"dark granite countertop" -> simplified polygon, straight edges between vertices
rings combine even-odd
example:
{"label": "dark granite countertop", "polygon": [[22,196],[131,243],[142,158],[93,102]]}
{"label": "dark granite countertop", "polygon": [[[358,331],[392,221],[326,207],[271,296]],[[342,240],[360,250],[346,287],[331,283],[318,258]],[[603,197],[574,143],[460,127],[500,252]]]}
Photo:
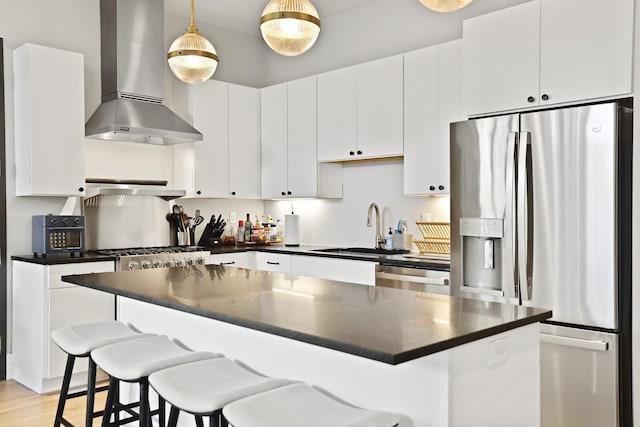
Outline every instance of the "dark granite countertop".
{"label": "dark granite countertop", "polygon": [[63,276],[63,281],[230,323],[391,364],[398,364],[549,318],[552,312],[547,310],[380,287],[373,287],[292,275],[213,265]]}
{"label": "dark granite countertop", "polygon": [[449,260],[424,257],[414,253],[387,255],[349,252],[323,252],[331,247],[315,245],[302,245],[298,247],[289,247],[282,245],[269,245],[257,246],[249,245],[247,246],[232,246],[228,247],[222,246],[210,249],[212,254],[223,253],[229,253],[243,251],[255,251],[279,253],[294,255],[299,255],[323,257],[367,261],[388,265],[444,271],[450,271],[450,264]]}
{"label": "dark granite countertop", "polygon": [[[446,260],[425,258],[413,253],[406,254],[386,255],[359,253],[347,253],[321,252],[317,250],[325,250],[328,246],[304,245],[297,247],[287,247],[283,245],[270,245],[258,246],[252,245],[242,246],[224,246],[208,248],[212,254],[218,254],[251,251],[257,251],[297,255],[367,261],[388,265],[444,271],[449,271],[450,262]],[[76,254],[72,257],[68,254],[47,255],[47,257],[28,255],[11,256],[12,260],[48,265],[97,261],[114,260],[115,257],[87,252],[80,256]]]}
{"label": "dark granite countertop", "polygon": [[90,262],[107,261],[115,261],[115,257],[111,256],[95,254],[87,252],[80,255],[77,253],[72,256],[69,254],[51,254],[44,257],[40,255],[39,256],[29,255],[19,255],[11,256],[12,260],[20,261],[44,265],[68,264]]}

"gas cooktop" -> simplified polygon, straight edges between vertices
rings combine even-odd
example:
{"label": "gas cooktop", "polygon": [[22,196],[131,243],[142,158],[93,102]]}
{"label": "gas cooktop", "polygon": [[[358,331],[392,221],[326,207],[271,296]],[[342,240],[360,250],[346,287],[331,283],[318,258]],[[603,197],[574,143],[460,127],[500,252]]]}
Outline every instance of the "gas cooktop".
{"label": "gas cooktop", "polygon": [[186,253],[191,252],[206,251],[206,247],[196,246],[159,246],[157,247],[143,247],[129,248],[109,249],[93,250],[89,252],[97,254],[113,256],[119,257],[123,256],[146,255],[159,254]]}
{"label": "gas cooktop", "polygon": [[168,246],[164,247],[147,247],[112,249],[96,250],[90,251],[93,253],[112,256],[116,256],[116,271],[171,267],[182,267],[194,265],[202,265],[207,263],[210,253],[206,248],[198,246]]}

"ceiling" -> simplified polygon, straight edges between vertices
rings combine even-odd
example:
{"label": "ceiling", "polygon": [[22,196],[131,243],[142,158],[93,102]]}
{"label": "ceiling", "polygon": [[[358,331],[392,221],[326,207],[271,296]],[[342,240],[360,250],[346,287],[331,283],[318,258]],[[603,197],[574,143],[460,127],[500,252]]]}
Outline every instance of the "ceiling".
{"label": "ceiling", "polygon": [[[269,0],[195,0],[195,16],[196,24],[205,23],[253,36],[260,37],[259,20]],[[351,9],[359,7],[369,3],[374,3],[382,1],[391,2],[410,1],[418,3],[418,0],[311,0],[318,11],[321,20],[330,16],[339,14]],[[463,19],[484,14],[496,10],[531,0],[477,0],[459,13],[446,14],[449,18],[456,18],[461,24]],[[189,18],[190,10],[190,0],[165,0],[165,12],[184,17]],[[431,12],[424,15],[425,25],[430,25],[429,19],[434,23],[442,18],[442,13]]]}
{"label": "ceiling", "polygon": [[[259,20],[268,0],[195,0],[195,23],[203,22],[242,33],[259,36]],[[314,0],[313,3],[321,18],[336,14],[361,5],[372,2],[372,0]],[[189,17],[190,11],[190,0],[165,0],[165,11],[181,16]]]}

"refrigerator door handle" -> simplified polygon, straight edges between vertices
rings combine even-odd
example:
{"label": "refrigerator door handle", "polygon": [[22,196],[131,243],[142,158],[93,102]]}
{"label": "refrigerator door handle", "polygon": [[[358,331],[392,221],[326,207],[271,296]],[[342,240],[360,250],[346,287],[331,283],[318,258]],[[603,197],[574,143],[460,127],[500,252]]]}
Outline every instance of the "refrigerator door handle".
{"label": "refrigerator door handle", "polygon": [[[518,281],[517,254],[517,242],[516,238],[517,234],[516,224],[515,193],[515,182],[516,154],[517,156],[516,148],[517,132],[509,132],[508,136],[507,145],[506,174],[506,195],[505,218],[505,243],[510,245],[511,267],[512,271],[508,272],[509,276],[509,282],[505,285],[508,290],[508,297],[515,298],[519,298],[520,293]],[[513,293],[509,290],[513,289]]]}
{"label": "refrigerator door handle", "polygon": [[596,351],[609,351],[609,342],[598,340],[589,340],[562,336],[540,333],[540,341],[545,343],[554,344]]}
{"label": "refrigerator door handle", "polygon": [[517,240],[517,244],[518,248],[517,253],[518,260],[517,264],[520,289],[521,300],[531,300],[531,261],[532,253],[531,249],[532,239],[531,233],[532,229],[530,222],[532,214],[532,201],[530,193],[530,164],[529,157],[531,150],[531,134],[528,132],[520,132],[519,136],[518,147],[517,186],[517,205],[516,209],[517,221],[516,219],[518,233]]}

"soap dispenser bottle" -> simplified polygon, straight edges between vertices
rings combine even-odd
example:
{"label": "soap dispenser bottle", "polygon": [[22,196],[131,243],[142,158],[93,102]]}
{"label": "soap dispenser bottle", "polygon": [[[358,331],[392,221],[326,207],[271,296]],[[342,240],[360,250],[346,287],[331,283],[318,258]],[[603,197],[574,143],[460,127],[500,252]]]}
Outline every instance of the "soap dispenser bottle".
{"label": "soap dispenser bottle", "polygon": [[387,250],[391,250],[393,247],[393,233],[391,227],[389,227],[389,232],[386,238],[385,243],[385,249]]}

